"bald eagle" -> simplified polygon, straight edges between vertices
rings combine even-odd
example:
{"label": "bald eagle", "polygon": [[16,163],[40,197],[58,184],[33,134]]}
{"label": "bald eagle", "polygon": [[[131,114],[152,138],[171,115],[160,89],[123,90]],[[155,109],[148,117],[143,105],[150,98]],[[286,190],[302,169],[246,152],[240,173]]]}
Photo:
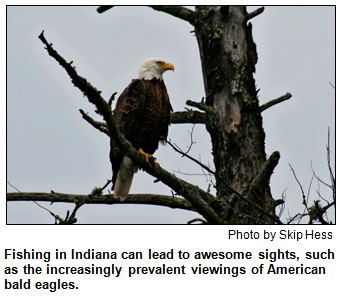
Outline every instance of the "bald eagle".
{"label": "bald eagle", "polygon": [[[133,147],[146,157],[146,162],[150,161],[154,162],[152,156],[157,149],[159,142],[164,143],[168,133],[168,129],[170,122],[170,113],[172,109],[162,75],[167,70],[174,70],[174,66],[160,59],[152,58],[143,62],[139,69],[139,79],[133,79],[132,81],[119,97],[115,109],[113,113],[113,117],[120,131],[125,138],[130,141]],[[113,139],[111,139],[110,146],[110,158],[113,173],[112,180],[114,192],[114,198],[119,198],[122,202],[127,196],[131,186],[134,174],[138,171],[138,167],[126,156],[119,151]]]}

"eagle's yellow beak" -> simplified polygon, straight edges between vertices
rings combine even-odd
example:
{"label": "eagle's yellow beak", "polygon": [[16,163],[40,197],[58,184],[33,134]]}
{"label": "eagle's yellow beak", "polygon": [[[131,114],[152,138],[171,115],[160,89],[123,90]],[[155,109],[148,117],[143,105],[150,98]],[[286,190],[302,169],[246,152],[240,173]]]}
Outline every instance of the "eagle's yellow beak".
{"label": "eagle's yellow beak", "polygon": [[166,70],[170,70],[174,71],[174,67],[173,64],[166,62],[165,65],[159,66],[162,68]]}

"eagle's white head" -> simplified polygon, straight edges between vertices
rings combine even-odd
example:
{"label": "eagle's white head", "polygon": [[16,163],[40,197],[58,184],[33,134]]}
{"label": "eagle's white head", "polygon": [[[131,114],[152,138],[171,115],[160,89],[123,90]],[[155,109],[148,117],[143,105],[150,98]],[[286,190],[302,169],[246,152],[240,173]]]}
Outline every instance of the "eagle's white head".
{"label": "eagle's white head", "polygon": [[173,70],[174,72],[174,67],[172,64],[160,59],[156,58],[150,58],[152,59],[145,60],[142,64],[139,69],[139,78],[141,79],[150,80],[154,78],[161,80],[163,79],[162,77],[163,73],[167,70]]}

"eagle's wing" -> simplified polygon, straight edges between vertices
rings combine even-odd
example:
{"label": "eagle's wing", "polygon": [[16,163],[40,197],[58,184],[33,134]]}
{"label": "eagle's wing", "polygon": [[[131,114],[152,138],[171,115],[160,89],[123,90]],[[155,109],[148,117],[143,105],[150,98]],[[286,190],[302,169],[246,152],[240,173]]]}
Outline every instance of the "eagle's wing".
{"label": "eagle's wing", "polygon": [[[131,140],[134,136],[140,125],[140,122],[144,113],[145,107],[146,89],[144,81],[139,79],[134,79],[130,84],[123,92],[118,99],[115,110],[114,111],[113,116],[119,129],[123,135],[127,140]],[[116,145],[114,140],[111,139],[110,146],[110,159],[112,166],[113,175],[112,180],[112,190],[113,190],[122,161],[123,161],[124,155],[121,154]]]}

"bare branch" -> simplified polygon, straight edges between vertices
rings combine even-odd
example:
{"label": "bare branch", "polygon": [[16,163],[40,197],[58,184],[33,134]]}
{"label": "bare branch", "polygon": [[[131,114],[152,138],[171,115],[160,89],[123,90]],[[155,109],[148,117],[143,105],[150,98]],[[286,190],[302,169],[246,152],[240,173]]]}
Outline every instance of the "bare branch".
{"label": "bare branch", "polygon": [[[151,5],[147,7],[149,7],[154,9],[155,10],[160,11],[181,19],[190,23],[190,24],[194,25],[196,21],[196,12],[181,6],[172,6],[168,5],[164,6],[155,5]],[[101,13],[105,12],[114,7],[115,6],[105,5],[103,6],[99,6],[97,9],[97,13]]]}
{"label": "bare branch", "polygon": [[258,193],[258,191],[263,190],[264,187],[269,181],[274,169],[277,165],[279,161],[280,157],[280,153],[278,151],[274,151],[269,157],[262,167],[259,173],[253,181],[246,196],[247,198],[251,200],[254,194]]}
{"label": "bare branch", "polygon": [[290,163],[289,165],[294,176],[301,190],[303,201],[302,203],[306,208],[309,213],[309,209],[308,209],[306,197],[302,186],[296,175],[294,170],[291,165]]}
{"label": "bare branch", "polygon": [[189,100],[186,101],[186,104],[189,106],[197,108],[200,110],[204,111],[206,115],[206,125],[211,127],[211,130],[216,131],[216,130],[219,131],[220,130],[218,126],[219,122],[218,123],[218,118],[216,110],[212,107],[208,105],[204,102],[204,98],[202,98],[201,102],[197,102]]}
{"label": "bare branch", "polygon": [[274,206],[275,208],[278,207],[278,203],[280,203],[281,206],[280,207],[279,213],[276,215],[280,218],[282,215],[285,209],[286,195],[286,190],[288,189],[285,189],[282,193],[282,198],[277,200],[275,200]]}
{"label": "bare branch", "polygon": [[332,189],[332,186],[326,183],[317,176],[313,168],[312,163],[311,164],[311,169],[313,173],[313,178],[314,176],[317,180],[319,182],[323,184],[327,187],[331,189]]}
{"label": "bare branch", "polygon": [[105,123],[96,121],[93,119],[81,109],[79,110],[82,115],[83,119],[85,119],[87,122],[100,131],[104,133],[108,136],[110,137],[110,135],[107,127]]}
{"label": "bare branch", "polygon": [[274,203],[274,207],[276,207],[285,203],[283,199],[277,199],[279,200],[275,200]]}
{"label": "bare branch", "polygon": [[296,215],[288,220],[287,224],[291,224],[291,223],[299,218],[302,218],[302,214],[298,213]]}
{"label": "bare branch", "polygon": [[254,11],[249,13],[246,16],[245,14],[244,21],[245,22],[246,22],[262,13],[263,13],[263,12],[265,8],[266,7],[262,7],[260,8],[259,8],[255,10]]}
{"label": "bare branch", "polygon": [[102,13],[105,12],[115,6],[107,5],[102,5],[104,6],[100,6],[96,9],[98,13]]}
{"label": "bare branch", "polygon": [[332,184],[331,186],[333,193],[333,199],[336,200],[336,183],[335,176],[332,169],[331,165],[330,152],[330,127],[328,127],[328,140],[326,148],[327,148],[327,159],[330,176]]}
{"label": "bare branch", "polygon": [[329,80],[329,84],[333,87],[331,88],[335,89],[335,87]]}
{"label": "bare branch", "polygon": [[293,96],[289,93],[287,93],[284,95],[279,97],[264,104],[260,106],[260,112],[262,112],[270,107],[282,102],[291,98]]}
{"label": "bare branch", "polygon": [[204,99],[203,97],[201,101],[202,102],[196,102],[191,100],[187,100],[186,103],[189,106],[195,107],[203,111],[204,111],[209,114],[216,114],[216,112],[214,108],[209,106],[205,104]]}
{"label": "bare branch", "polygon": [[180,112],[175,112],[171,113],[170,118],[171,123],[174,124],[183,124],[187,123],[200,124],[205,124],[206,117],[204,113],[197,111],[190,110],[186,111]]}
{"label": "bare branch", "polygon": [[114,92],[111,96],[109,100],[108,99],[108,104],[112,109],[112,104],[115,99],[115,97],[117,93],[118,92]]}
{"label": "bare branch", "polygon": [[[190,151],[193,145],[193,144],[197,143],[193,141],[193,132],[195,127],[195,123],[192,128],[191,132],[188,131],[188,132],[190,136],[190,146],[189,144],[188,149],[186,152],[180,151],[183,152],[184,154],[188,154]],[[180,147],[179,147],[175,144],[176,147],[180,150],[181,150]]]}
{"label": "bare branch", "polygon": [[89,197],[89,195],[69,194],[55,193],[33,193],[28,192],[24,193],[7,193],[7,201],[38,201],[56,203],[72,203],[83,202],[83,204],[142,204],[155,205],[181,209],[192,211],[196,211],[196,209],[192,206],[190,202],[183,198],[171,196],[150,194],[129,194],[125,200],[125,202],[121,202],[119,199],[115,199],[112,194],[104,195],[98,195],[93,197]]}
{"label": "bare branch", "polygon": [[188,22],[193,25],[195,25],[197,16],[196,12],[187,8],[180,6],[170,6],[168,5],[164,6],[152,5],[148,7],[150,7],[154,9],[155,10],[160,11],[181,19]]}

